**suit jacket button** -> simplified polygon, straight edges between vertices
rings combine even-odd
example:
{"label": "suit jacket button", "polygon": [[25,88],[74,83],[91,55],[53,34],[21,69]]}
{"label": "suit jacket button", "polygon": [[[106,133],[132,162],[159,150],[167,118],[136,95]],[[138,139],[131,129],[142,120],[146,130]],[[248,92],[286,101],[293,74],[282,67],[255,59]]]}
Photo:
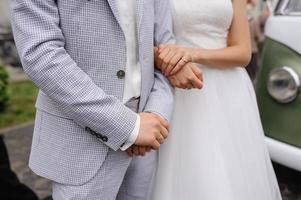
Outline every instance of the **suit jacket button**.
{"label": "suit jacket button", "polygon": [[120,70],[117,72],[117,76],[119,79],[123,79],[125,76],[125,71],[124,70]]}
{"label": "suit jacket button", "polygon": [[85,130],[89,132],[91,135],[95,135],[95,132],[88,127],[86,127]]}
{"label": "suit jacket button", "polygon": [[108,138],[105,136],[103,136],[102,139],[103,142],[108,142]]}

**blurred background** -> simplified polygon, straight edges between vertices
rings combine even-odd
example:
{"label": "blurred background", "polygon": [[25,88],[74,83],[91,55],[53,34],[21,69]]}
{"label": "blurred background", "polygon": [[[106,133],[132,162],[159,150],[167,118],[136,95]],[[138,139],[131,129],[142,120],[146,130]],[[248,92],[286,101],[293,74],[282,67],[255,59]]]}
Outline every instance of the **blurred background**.
{"label": "blurred background", "polygon": [[[284,200],[301,200],[301,85],[301,0],[248,0],[248,16],[252,40],[252,60],[246,68],[256,90],[259,108],[266,136],[266,141],[275,169]],[[38,90],[23,72],[14,42],[9,20],[8,7],[8,0],[0,0],[0,200],[24,200],[51,199],[51,186],[48,181],[33,174],[27,166],[30,150],[35,112],[35,100]]]}

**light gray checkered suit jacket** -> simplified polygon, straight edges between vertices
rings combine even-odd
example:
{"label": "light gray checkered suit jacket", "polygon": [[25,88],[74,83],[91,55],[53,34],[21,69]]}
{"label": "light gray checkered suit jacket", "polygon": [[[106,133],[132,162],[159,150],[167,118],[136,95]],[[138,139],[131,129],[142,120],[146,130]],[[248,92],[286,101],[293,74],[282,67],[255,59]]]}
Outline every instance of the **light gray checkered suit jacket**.
{"label": "light gray checkered suit jacket", "polygon": [[[36,105],[38,110],[43,112],[36,116],[36,121],[30,160],[30,166],[36,173],[59,183],[76,185],[83,184],[93,177],[104,161],[109,148],[117,151],[126,140],[134,127],[137,115],[122,104],[121,100],[123,96],[124,82],[123,74],[126,64],[126,47],[125,38],[120,26],[116,4],[115,0],[11,0],[11,18],[14,35],[23,66],[25,71],[40,89]],[[153,52],[153,46],[156,44],[173,42],[169,4],[168,0],[137,0],[137,5],[139,48],[139,57],[142,68],[142,90],[139,111],[150,111],[159,113],[167,119],[171,117],[173,98],[172,89],[163,75],[154,69]]]}

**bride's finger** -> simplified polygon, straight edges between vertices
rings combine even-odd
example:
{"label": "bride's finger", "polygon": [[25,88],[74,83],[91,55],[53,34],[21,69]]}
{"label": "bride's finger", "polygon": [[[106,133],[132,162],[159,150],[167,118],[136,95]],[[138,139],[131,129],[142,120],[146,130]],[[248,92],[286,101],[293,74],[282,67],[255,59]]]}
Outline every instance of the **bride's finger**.
{"label": "bride's finger", "polygon": [[193,88],[194,88],[192,83],[190,81],[186,86],[186,88],[184,88],[189,90]]}
{"label": "bride's finger", "polygon": [[154,47],[154,58],[156,67],[161,70],[160,65],[159,55],[158,48],[156,47]]}
{"label": "bride's finger", "polygon": [[159,54],[158,58],[159,66],[162,72],[166,71],[164,70],[166,69],[162,67],[165,67],[163,65],[165,57],[169,54],[170,50],[171,49],[167,48]]}
{"label": "bride's finger", "polygon": [[183,56],[179,61],[174,68],[175,69],[171,71],[170,74],[171,75],[175,74],[177,72],[181,69],[188,63],[189,63],[189,59],[187,59],[187,58]]}
{"label": "bride's finger", "polygon": [[185,77],[180,81],[181,87],[179,88],[186,89],[192,89],[193,87],[193,86],[189,78],[190,77]]}
{"label": "bride's finger", "polygon": [[195,66],[197,67],[191,67],[191,68],[193,72],[199,79],[200,80],[203,82],[204,81],[203,72],[202,71],[199,67]]}
{"label": "bride's finger", "polygon": [[196,77],[195,79],[191,80],[191,84],[193,87],[194,88],[202,89],[203,85],[203,83],[200,79]]}
{"label": "bride's finger", "polygon": [[[183,55],[183,53],[182,52],[178,52],[178,53],[174,55],[165,71],[164,72],[165,76],[166,74],[167,76],[176,74],[179,70],[175,70],[175,68],[180,60],[182,59]],[[174,72],[173,74],[170,72]]]}
{"label": "bride's finger", "polygon": [[[161,68],[166,71],[166,69],[170,63],[171,59],[173,58],[176,53],[175,51],[171,50],[170,50],[168,54],[167,54],[163,60],[162,65],[162,67]],[[164,71],[163,72],[164,74]]]}
{"label": "bride's finger", "polygon": [[157,58],[158,57],[159,53],[158,47],[154,47],[154,56],[156,60]]}
{"label": "bride's finger", "polygon": [[161,46],[160,44],[158,48],[159,52],[160,53],[164,50],[170,46],[171,45],[167,45],[161,44]]}
{"label": "bride's finger", "polygon": [[178,87],[179,87],[180,84],[178,79],[174,77],[170,77],[169,79],[171,84],[173,85],[171,86]]}

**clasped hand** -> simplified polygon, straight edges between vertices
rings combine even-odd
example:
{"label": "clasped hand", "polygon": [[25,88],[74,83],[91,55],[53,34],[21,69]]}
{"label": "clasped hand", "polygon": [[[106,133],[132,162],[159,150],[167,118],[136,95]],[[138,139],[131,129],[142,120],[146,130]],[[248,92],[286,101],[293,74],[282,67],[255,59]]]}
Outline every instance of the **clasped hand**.
{"label": "clasped hand", "polygon": [[[197,65],[193,63],[194,59],[194,54],[193,49],[178,47],[175,45],[162,45],[154,48],[155,57],[155,61],[157,68],[161,70],[164,75],[167,76],[171,84],[175,87],[185,89],[189,89],[196,88],[201,89],[203,86],[203,75],[201,69]],[[137,139],[134,145],[127,149],[128,156],[144,156],[148,152],[159,149],[161,144],[163,144],[169,133],[169,125],[166,120],[156,114],[152,113],[140,113],[140,121],[141,119],[139,134]]]}
{"label": "clasped hand", "polygon": [[160,116],[154,113],[140,113],[140,126],[139,133],[134,145],[127,149],[127,152],[129,156],[133,156],[134,155],[139,156],[144,156],[146,152],[159,149],[161,144],[163,144],[166,138],[168,137],[169,133],[169,125],[167,121]]}
{"label": "clasped hand", "polygon": [[201,89],[203,86],[203,74],[201,69],[194,63],[195,59],[195,50],[190,48],[185,48],[174,45],[160,45],[159,47],[155,47],[154,50],[156,67],[166,76],[167,76],[171,84],[175,87],[185,89],[190,89],[194,88]]}

